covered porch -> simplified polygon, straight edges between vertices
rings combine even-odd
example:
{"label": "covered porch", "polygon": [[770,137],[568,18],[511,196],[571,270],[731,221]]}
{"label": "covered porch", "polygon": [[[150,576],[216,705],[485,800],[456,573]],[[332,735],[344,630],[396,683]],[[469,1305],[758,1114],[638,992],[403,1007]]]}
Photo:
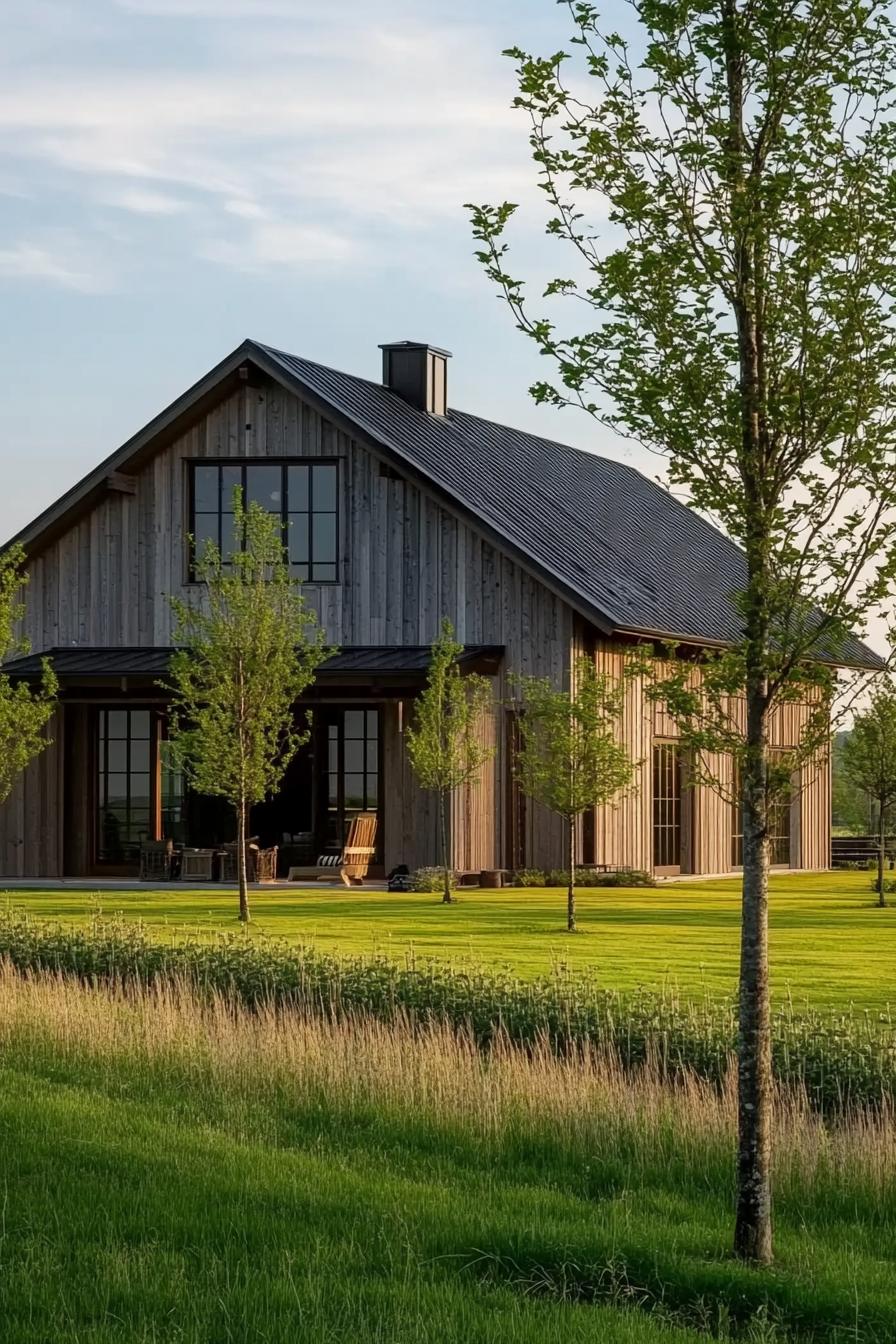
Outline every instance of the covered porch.
{"label": "covered porch", "polygon": [[[174,762],[168,741],[167,695],[163,687],[172,650],[156,648],[55,649],[50,655],[60,683],[60,702],[55,729],[61,807],[58,819],[59,878],[119,884],[139,878],[141,844],[170,840],[179,849],[211,849],[217,852],[236,838],[233,810],[224,800],[192,792]],[[277,850],[274,874],[282,882],[290,869],[341,851],[354,817],[362,811],[377,814],[376,849],[368,877],[377,882],[399,862],[414,867],[435,860],[436,827],[431,801],[417,789],[406,759],[404,731],[412,703],[424,683],[429,659],[428,647],[345,648],[324,662],[308,695],[296,705],[296,718],[308,721],[309,739],[289,764],[278,793],[252,809],[249,832],[262,850]],[[500,667],[503,649],[476,645],[463,650],[463,670],[495,675]],[[19,675],[38,675],[39,659],[29,657],[15,668]]]}

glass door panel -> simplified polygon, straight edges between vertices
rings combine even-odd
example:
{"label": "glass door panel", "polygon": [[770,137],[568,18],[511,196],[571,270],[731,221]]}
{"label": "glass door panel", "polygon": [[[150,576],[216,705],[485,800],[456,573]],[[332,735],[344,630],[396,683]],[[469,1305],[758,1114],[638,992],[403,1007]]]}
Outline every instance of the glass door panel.
{"label": "glass door panel", "polygon": [[[379,774],[379,710],[363,708],[329,709],[321,715],[323,739],[319,746],[324,761],[322,797],[322,815],[319,820],[320,839],[324,850],[335,851],[343,847],[353,817],[363,811],[379,812],[380,781]],[[377,827],[377,851],[381,848],[381,827]]]}
{"label": "glass door panel", "polygon": [[98,862],[121,865],[138,863],[141,841],[155,836],[155,774],[156,760],[154,739],[155,725],[153,713],[149,708],[102,708],[97,711],[97,823],[96,850]]}

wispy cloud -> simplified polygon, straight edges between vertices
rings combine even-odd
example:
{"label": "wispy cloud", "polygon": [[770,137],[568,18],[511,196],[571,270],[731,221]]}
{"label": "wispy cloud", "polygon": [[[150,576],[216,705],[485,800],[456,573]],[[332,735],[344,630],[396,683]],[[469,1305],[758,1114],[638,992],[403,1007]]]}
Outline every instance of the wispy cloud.
{"label": "wispy cloud", "polygon": [[109,196],[108,203],[118,209],[139,215],[156,216],[166,216],[179,214],[189,208],[188,203],[181,199],[155,191],[133,187]]}
{"label": "wispy cloud", "polygon": [[[0,83],[0,150],[32,189],[137,217],[183,217],[182,246],[219,265],[264,268],[299,264],[302,256],[345,263],[364,259],[369,231],[385,226],[417,243],[426,231],[460,219],[462,201],[495,194],[519,197],[530,190],[520,129],[507,109],[507,89],[495,80],[495,44],[479,29],[439,18],[420,22],[420,4],[402,0],[383,12],[357,0],[347,0],[337,14],[304,0],[116,0],[117,28],[103,34],[103,42],[132,40],[126,58],[90,62],[96,34],[76,62],[58,56],[18,70],[10,65]],[[79,227],[87,234],[98,227],[97,211],[83,211]],[[246,27],[228,20],[252,18]],[[100,0],[86,0],[92,13]]]}
{"label": "wispy cloud", "polygon": [[64,238],[43,243],[23,239],[8,247],[0,247],[0,277],[12,280],[45,282],[83,293],[98,293],[110,288],[111,276],[96,266],[91,265],[78,255],[79,247]]}
{"label": "wispy cloud", "polygon": [[359,252],[359,245],[355,239],[311,226],[258,222],[252,224],[240,241],[231,241],[223,238],[213,239],[201,245],[200,254],[204,259],[249,272],[262,270],[268,267],[299,269],[310,265],[341,264],[354,259]]}

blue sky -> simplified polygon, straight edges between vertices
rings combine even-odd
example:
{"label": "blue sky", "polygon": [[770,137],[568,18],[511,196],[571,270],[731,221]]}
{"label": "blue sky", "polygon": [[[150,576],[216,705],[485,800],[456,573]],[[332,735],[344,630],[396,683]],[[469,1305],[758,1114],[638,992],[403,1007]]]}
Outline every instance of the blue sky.
{"label": "blue sky", "polygon": [[392,0],[385,6],[357,0],[32,0],[5,11],[0,70],[0,290],[4,402],[0,538],[8,537],[248,335],[367,376],[379,377],[379,341],[426,339],[452,349],[450,397],[454,405],[634,461],[655,475],[658,464],[576,413],[539,410],[526,395],[541,363],[484,280],[475,259],[463,201],[513,199],[528,207],[518,235],[520,266],[545,277],[565,267],[541,231],[542,213],[529,164],[524,116],[511,110],[513,68],[500,50],[512,43],[547,52],[566,39],[562,11],[550,0]]}

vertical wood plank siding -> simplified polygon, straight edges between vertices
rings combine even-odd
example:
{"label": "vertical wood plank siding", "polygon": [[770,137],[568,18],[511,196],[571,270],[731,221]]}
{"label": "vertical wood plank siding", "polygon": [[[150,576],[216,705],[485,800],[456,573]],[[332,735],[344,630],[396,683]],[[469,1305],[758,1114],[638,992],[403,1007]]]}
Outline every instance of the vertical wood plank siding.
{"label": "vertical wood plank siding", "polygon": [[[454,860],[465,869],[504,865],[508,765],[504,710],[509,670],[568,685],[573,657],[583,649],[577,617],[559,597],[428,492],[399,477],[373,454],[286,390],[246,387],[231,394],[137,473],[135,494],[112,491],[31,562],[25,631],[35,652],[63,646],[164,646],[172,640],[169,594],[195,599],[199,591],[187,583],[188,460],[201,458],[325,456],[340,460],[339,583],[305,585],[305,595],[335,646],[386,644],[426,645],[434,639],[442,615],[453,621],[460,642],[504,645],[505,669],[495,681],[495,709],[480,724],[482,739],[495,747],[495,757],[456,802],[453,831]],[[601,862],[652,868],[651,750],[654,738],[676,736],[668,715],[647,701],[642,684],[627,685],[622,734],[638,766],[636,789],[616,806],[599,809],[595,819],[596,858]],[[0,816],[0,860],[3,876],[61,876],[62,749],[59,741],[30,768]],[[436,861],[438,828],[434,800],[417,789],[409,769],[397,703],[386,705],[384,723],[384,855],[387,868],[401,861],[413,866]],[[802,835],[802,852],[794,861],[813,867],[827,864],[830,763],[825,761],[797,797],[794,833]],[[698,872],[724,872],[730,868],[731,808],[704,788],[695,799],[695,867]],[[564,830],[558,819],[531,804],[528,808],[524,861],[531,866],[554,868],[564,863]],[[622,646],[603,641],[596,645],[597,664],[614,677],[622,677]],[[788,707],[778,731],[782,744],[797,730],[799,707]],[[80,863],[77,845],[68,863]]]}

